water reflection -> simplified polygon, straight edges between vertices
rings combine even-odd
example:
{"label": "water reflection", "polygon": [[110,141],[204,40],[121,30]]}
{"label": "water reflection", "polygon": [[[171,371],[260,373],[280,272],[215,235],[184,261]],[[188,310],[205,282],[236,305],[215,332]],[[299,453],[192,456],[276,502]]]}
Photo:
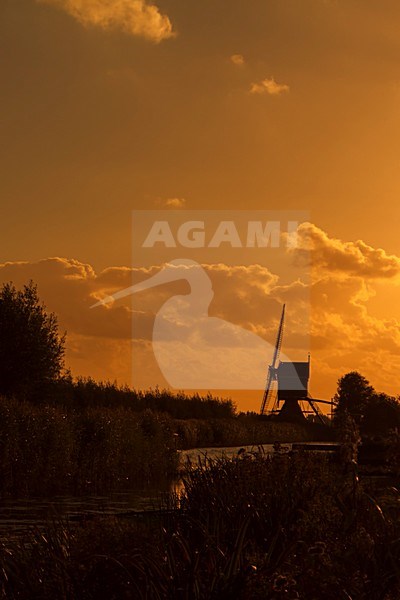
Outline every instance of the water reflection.
{"label": "water reflection", "polygon": [[[9,499],[0,501],[0,535],[23,531],[33,526],[40,527],[50,520],[61,518],[72,520],[77,520],[85,516],[106,515],[120,516],[132,513],[139,513],[146,511],[158,510],[165,505],[166,496],[172,491],[178,497],[183,493],[183,485],[182,478],[176,480],[159,482],[157,486],[147,487],[126,492],[112,493],[102,496],[65,496],[50,498],[37,498],[14,500]],[[236,447],[214,448],[204,448],[187,450],[179,452],[179,469],[182,474],[189,460],[193,467],[201,460],[236,456],[242,449],[241,445]],[[273,445],[265,445],[261,447],[245,446],[244,450],[249,452],[257,451],[260,447],[265,454],[273,452]]]}
{"label": "water reflection", "polygon": [[112,493],[106,496],[78,496],[55,497],[50,499],[40,498],[13,500],[1,500],[0,505],[0,535],[12,531],[16,532],[25,530],[33,526],[39,527],[52,520],[62,518],[70,520],[78,520],[83,517],[112,515],[117,516],[135,512],[140,513],[144,511],[160,510],[162,499],[171,489],[171,481],[155,488],[148,488],[128,492]]}

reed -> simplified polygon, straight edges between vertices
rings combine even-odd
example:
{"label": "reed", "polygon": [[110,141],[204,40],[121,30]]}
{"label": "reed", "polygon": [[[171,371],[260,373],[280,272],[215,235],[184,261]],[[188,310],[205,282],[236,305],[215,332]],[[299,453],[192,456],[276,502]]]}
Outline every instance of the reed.
{"label": "reed", "polygon": [[47,496],[55,494],[105,493],[113,490],[137,487],[169,476],[175,472],[177,461],[173,423],[170,417],[149,410],[139,413],[123,408],[89,408],[77,411],[65,410],[51,406],[36,406],[32,404],[8,399],[1,399],[0,407],[0,495],[18,497]]}
{"label": "reed", "polygon": [[316,455],[278,453],[273,459],[253,452],[231,460],[203,461],[187,474],[183,498],[170,498],[176,512],[169,511],[164,518],[146,522],[110,519],[89,520],[72,528],[66,523],[52,524],[46,532],[34,531],[24,539],[4,540],[0,548],[0,567],[2,574],[2,598],[20,598],[101,599],[119,598],[183,600],[216,598],[246,600],[320,599],[329,600],[396,600],[400,595],[400,493],[393,487],[374,488],[369,483],[361,484],[351,463],[338,463]]}
{"label": "reed", "polygon": [[[104,398],[114,398],[116,387],[93,383],[95,398],[99,394],[104,403],[86,402],[79,404],[76,398],[72,405],[55,402],[48,404],[27,402],[6,398],[0,398],[0,497],[50,496],[60,494],[103,493],[137,487],[169,477],[177,471],[177,449],[211,446],[249,445],[282,441],[306,441],[314,438],[312,428],[299,425],[272,422],[237,416],[202,419],[174,419],[169,412],[162,412],[145,407],[140,411],[112,402],[108,405]],[[187,413],[225,412],[227,407],[217,399],[182,396],[178,403],[178,413],[183,414],[183,406],[187,406]],[[149,392],[141,396],[150,405],[150,398],[156,399],[155,406],[162,407],[172,403],[173,396],[168,392]],[[90,395],[91,383],[86,381],[82,386],[85,395]]]}

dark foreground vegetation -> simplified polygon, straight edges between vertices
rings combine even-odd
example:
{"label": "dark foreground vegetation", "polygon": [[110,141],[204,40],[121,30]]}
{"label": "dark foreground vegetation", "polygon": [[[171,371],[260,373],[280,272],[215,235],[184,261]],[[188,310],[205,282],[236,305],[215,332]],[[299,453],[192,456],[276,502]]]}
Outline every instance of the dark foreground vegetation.
{"label": "dark foreground vegetation", "polygon": [[[154,600],[396,600],[400,599],[400,405],[398,399],[376,392],[360,373],[350,372],[339,380],[333,428],[309,422],[287,423],[237,413],[231,401],[206,396],[178,394],[156,389],[144,393],[89,379],[73,379],[64,368],[64,337],[58,334],[56,316],[47,314],[32,283],[19,292],[10,283],[0,290],[0,497],[28,497],[67,494],[105,494],[114,490],[132,489],[176,475],[179,448],[257,444],[279,441],[302,441],[340,438],[341,450],[334,456],[312,453],[287,453],[278,449],[274,456],[242,452],[235,459],[207,462],[186,472],[182,497],[170,497],[165,511],[109,519],[84,517],[80,521],[56,522],[46,528],[3,536],[0,545],[0,597],[13,600],[118,600],[123,599]],[[359,480],[357,460],[363,470]]]}
{"label": "dark foreground vegetation", "polygon": [[0,400],[0,495],[17,497],[48,496],[62,494],[97,494],[130,488],[159,480],[175,473],[177,465],[177,457],[171,419],[164,415],[148,411],[138,414],[123,408],[93,408],[80,411],[66,411],[50,406],[36,407],[30,403],[4,399]]}
{"label": "dark foreground vegetation", "polygon": [[0,551],[2,598],[15,599],[138,599],[200,600],[204,599],[283,600],[397,600],[400,596],[400,495],[395,486],[380,489],[364,480],[361,484],[351,463],[308,454],[276,454],[272,459],[256,454],[208,463],[186,475],[184,493],[179,505],[177,498],[170,499],[170,509],[163,517],[151,518],[144,522],[137,519],[94,519],[73,525],[58,523],[43,531],[32,532],[17,540],[4,540]]}
{"label": "dark foreground vegetation", "polygon": [[306,426],[265,422],[253,416],[237,415],[232,401],[196,394],[188,395],[156,389],[144,392],[107,382],[96,382],[90,378],[74,378],[64,369],[65,335],[59,335],[56,315],[48,312],[39,299],[36,286],[31,282],[19,291],[11,282],[0,289],[0,497],[51,496],[57,494],[101,494],[116,490],[131,489],[172,476],[176,471],[178,460],[177,450],[194,447],[257,444],[280,441],[305,441],[313,438],[317,431],[315,424]]}
{"label": "dark foreground vegetation", "polygon": [[293,424],[264,422],[248,417],[215,418],[207,419],[173,419],[170,414],[147,409],[140,411],[117,406],[66,408],[46,404],[36,405],[30,402],[4,398],[0,398],[0,497],[15,497],[50,496],[64,494],[104,494],[112,491],[145,487],[149,483],[156,483],[173,477],[176,473],[178,462],[178,449],[201,446],[259,444],[279,439],[283,441],[303,441],[309,439],[313,432],[313,425],[308,428]]}

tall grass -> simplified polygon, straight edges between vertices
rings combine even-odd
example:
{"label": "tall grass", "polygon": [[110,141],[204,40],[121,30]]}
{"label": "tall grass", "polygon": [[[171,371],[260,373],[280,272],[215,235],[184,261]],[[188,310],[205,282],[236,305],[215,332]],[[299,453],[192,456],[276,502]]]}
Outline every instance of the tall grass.
{"label": "tall grass", "polygon": [[[111,402],[108,406],[104,399],[109,392],[112,398],[117,388],[94,384],[94,396],[100,395],[104,402],[86,402],[39,404],[0,397],[0,497],[22,497],[61,494],[103,493],[140,486],[147,482],[160,480],[174,473],[177,465],[177,450],[196,447],[271,443],[275,441],[304,441],[313,439],[314,428],[295,424],[272,422],[237,416],[202,419],[176,419],[168,412],[161,412],[143,407],[150,404],[150,398],[158,400],[153,404],[159,408],[166,403],[172,406],[174,397],[168,392],[151,392],[140,394],[144,404],[141,411]],[[227,406],[210,397],[203,399],[182,396],[178,402],[177,414],[183,414],[183,406],[188,406],[187,413],[196,412],[196,405],[200,415],[209,411],[223,414]],[[89,394],[91,383],[87,381],[81,385],[85,395]]]}
{"label": "tall grass", "polygon": [[277,442],[297,442],[319,440],[331,433],[327,428],[321,434],[319,427],[315,428],[313,424],[305,424],[287,423],[243,417],[238,417],[227,419],[188,419],[175,421],[175,429],[178,435],[178,446],[183,449],[212,446],[258,445]]}
{"label": "tall grass", "polygon": [[31,404],[2,398],[0,404],[0,496],[38,496],[67,493],[102,493],[117,489],[131,488],[165,477],[174,472],[177,462],[173,422],[168,416],[147,410],[140,414],[124,408],[91,408],[75,411],[46,406],[37,407]]}
{"label": "tall grass", "polygon": [[400,493],[392,488],[373,489],[369,484],[361,485],[351,464],[338,464],[318,455],[281,454],[269,459],[261,454],[246,455],[230,460],[206,461],[186,476],[184,494],[175,513],[148,524],[116,520],[89,521],[72,529],[66,524],[50,527],[47,532],[36,532],[24,539],[4,542],[0,550],[3,598],[99,599],[121,598],[181,600],[223,599],[228,600],[295,600],[395,600],[400,597]]}
{"label": "tall grass", "polygon": [[41,397],[36,397],[35,401],[40,403],[40,401],[78,410],[82,408],[95,407],[108,407],[112,408],[119,407],[128,408],[136,412],[142,412],[148,409],[169,414],[172,418],[183,419],[190,419],[229,418],[235,416],[236,412],[235,406],[231,400],[214,397],[209,393],[203,396],[197,393],[187,394],[180,392],[174,393],[166,389],[155,388],[143,391],[132,389],[127,386],[119,386],[115,383],[107,382],[97,382],[91,378],[78,378],[74,380],[68,376],[48,385],[42,392]]}
{"label": "tall grass", "polygon": [[[201,467],[188,473],[181,505],[186,517],[178,531],[183,539],[191,538],[189,565],[199,554],[206,560],[211,547],[220,586],[218,593],[227,598],[234,589],[237,598],[264,598],[343,599],[394,599],[400,597],[400,492],[395,488],[374,489],[369,483],[360,484],[353,462],[339,463],[329,458],[311,453],[280,454],[272,458],[256,454],[232,460],[205,461]],[[188,593],[200,599],[209,585],[214,585],[214,579],[206,581],[204,591],[197,594],[182,563],[176,571]],[[230,581],[225,580],[227,556],[233,564]]]}

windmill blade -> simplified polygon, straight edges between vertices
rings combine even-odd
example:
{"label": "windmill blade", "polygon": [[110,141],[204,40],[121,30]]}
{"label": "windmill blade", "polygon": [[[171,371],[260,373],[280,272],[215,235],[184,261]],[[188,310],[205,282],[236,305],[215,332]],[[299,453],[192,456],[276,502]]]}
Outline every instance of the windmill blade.
{"label": "windmill blade", "polygon": [[269,366],[266,385],[260,411],[261,415],[266,414],[264,413],[268,412],[270,402],[273,392],[274,370]]}
{"label": "windmill blade", "polygon": [[272,362],[271,366],[274,370],[276,367],[276,365],[279,359],[280,352],[282,344],[283,334],[284,321],[285,315],[285,309],[286,305],[284,304],[283,306],[281,318],[276,341],[274,353]]}
{"label": "windmill blade", "polygon": [[285,311],[285,305],[284,303],[281,316],[272,362],[273,363],[269,366],[267,380],[264,393],[260,411],[262,415],[268,411],[270,402],[274,391],[274,387],[272,383],[276,381],[276,365],[279,359],[280,350],[282,344],[283,330]]}

